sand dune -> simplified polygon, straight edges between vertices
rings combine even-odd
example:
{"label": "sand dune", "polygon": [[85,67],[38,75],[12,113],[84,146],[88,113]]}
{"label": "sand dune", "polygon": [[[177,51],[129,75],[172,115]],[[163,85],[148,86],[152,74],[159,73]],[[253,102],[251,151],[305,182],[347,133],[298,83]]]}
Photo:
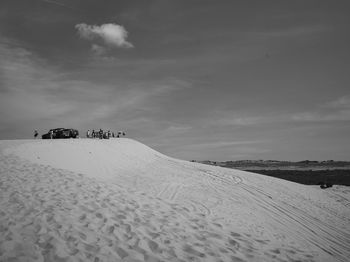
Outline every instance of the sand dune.
{"label": "sand dune", "polygon": [[350,189],[338,186],[325,190],[246,172],[182,161],[165,156],[136,141],[129,139],[96,140],[88,139],[42,141],[41,140],[0,141],[0,261],[296,261],[350,261]]}

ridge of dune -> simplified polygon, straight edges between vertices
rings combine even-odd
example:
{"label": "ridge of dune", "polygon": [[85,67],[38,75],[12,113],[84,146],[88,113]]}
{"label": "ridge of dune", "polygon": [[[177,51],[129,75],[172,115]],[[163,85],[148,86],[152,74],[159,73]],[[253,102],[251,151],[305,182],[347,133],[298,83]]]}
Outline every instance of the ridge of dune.
{"label": "ridge of dune", "polygon": [[132,139],[121,138],[106,140],[83,139],[51,140],[0,141],[0,261],[348,261],[350,254],[350,190],[344,187],[338,187],[325,191],[315,187],[302,185],[274,178],[236,170],[183,161],[168,157]]}

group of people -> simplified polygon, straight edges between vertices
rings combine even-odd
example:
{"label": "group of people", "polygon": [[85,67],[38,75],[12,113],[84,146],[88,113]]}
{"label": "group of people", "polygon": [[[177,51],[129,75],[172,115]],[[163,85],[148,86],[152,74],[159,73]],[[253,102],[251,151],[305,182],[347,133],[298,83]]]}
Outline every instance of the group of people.
{"label": "group of people", "polygon": [[101,129],[97,131],[96,131],[93,129],[92,131],[88,130],[87,129],[86,136],[88,138],[95,138],[104,139],[108,139],[112,137],[113,138],[118,138],[122,136],[124,136],[127,134],[123,131],[119,131],[116,133],[109,130],[108,131],[104,131]]}
{"label": "group of people", "polygon": [[[92,131],[88,130],[87,129],[86,136],[88,138],[94,138],[105,139],[114,138],[118,138],[126,135],[126,133],[124,131],[112,132],[110,130],[106,131],[104,131],[101,129],[97,131],[93,130]],[[36,139],[38,136],[38,132],[36,129],[34,132],[34,138]],[[53,131],[51,130],[49,131],[51,140],[53,137]]]}

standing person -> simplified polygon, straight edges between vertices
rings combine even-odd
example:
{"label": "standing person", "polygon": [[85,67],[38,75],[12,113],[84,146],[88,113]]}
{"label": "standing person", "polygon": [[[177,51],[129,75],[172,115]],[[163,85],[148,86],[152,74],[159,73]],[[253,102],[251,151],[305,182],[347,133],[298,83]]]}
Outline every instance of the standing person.
{"label": "standing person", "polygon": [[100,129],[99,134],[99,138],[102,139],[103,137],[103,131],[104,130]]}
{"label": "standing person", "polygon": [[86,136],[88,137],[86,138],[90,138],[90,130],[88,128],[87,132]]}
{"label": "standing person", "polygon": [[53,139],[53,130],[50,130],[50,139]]}
{"label": "standing person", "polygon": [[93,128],[92,133],[92,138],[95,138],[95,130]]}
{"label": "standing person", "polygon": [[38,135],[38,131],[36,129],[34,132],[34,138],[36,139]]}

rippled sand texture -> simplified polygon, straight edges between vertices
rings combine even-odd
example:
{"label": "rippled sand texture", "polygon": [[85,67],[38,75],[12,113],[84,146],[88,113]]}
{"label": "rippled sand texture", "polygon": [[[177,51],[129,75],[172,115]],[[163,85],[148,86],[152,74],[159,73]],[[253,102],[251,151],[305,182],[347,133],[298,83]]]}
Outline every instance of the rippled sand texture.
{"label": "rippled sand texture", "polygon": [[33,141],[0,141],[0,261],[348,261],[350,254],[350,191],[345,187],[336,187],[326,190],[245,172],[198,164],[169,158],[133,140],[128,139],[98,140],[81,139],[77,140]]}

